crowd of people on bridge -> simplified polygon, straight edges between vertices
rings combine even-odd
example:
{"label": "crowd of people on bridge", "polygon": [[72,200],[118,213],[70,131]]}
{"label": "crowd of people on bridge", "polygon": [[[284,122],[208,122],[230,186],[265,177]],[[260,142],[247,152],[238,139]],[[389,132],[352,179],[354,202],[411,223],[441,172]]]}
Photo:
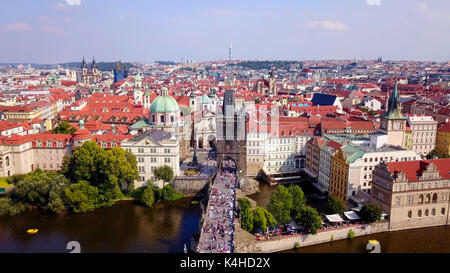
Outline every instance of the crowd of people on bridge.
{"label": "crowd of people on bridge", "polygon": [[204,224],[202,228],[203,238],[199,243],[199,247],[202,252],[230,253],[233,252],[234,246],[234,222],[235,218],[234,214],[235,198],[235,190],[237,186],[237,178],[235,164],[231,160],[223,162],[222,168],[217,175],[216,179],[212,187]]}

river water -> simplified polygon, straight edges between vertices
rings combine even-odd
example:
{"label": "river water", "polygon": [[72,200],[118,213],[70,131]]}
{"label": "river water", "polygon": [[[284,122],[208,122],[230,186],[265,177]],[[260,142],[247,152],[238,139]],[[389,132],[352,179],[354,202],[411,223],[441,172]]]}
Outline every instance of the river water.
{"label": "river water", "polygon": [[[130,201],[122,201],[109,208],[98,209],[92,212],[82,214],[66,213],[59,215],[48,214],[37,211],[29,211],[19,215],[0,218],[0,252],[17,252],[24,253],[51,252],[70,252],[66,248],[68,241],[78,241],[81,245],[81,252],[95,252],[168,253],[182,253],[185,243],[189,248],[191,235],[198,231],[201,208],[197,205],[191,205],[189,197],[176,201],[155,204],[152,208],[147,208],[137,205]],[[284,252],[307,253],[364,253],[368,239],[377,239],[380,243],[382,252],[450,252],[450,227],[434,227],[428,228],[376,234],[368,236],[356,237],[352,239],[342,240],[291,250]],[[270,193],[277,189],[261,182],[260,193],[249,196],[261,206],[266,206],[270,198]],[[39,232],[31,236],[25,232],[30,228],[38,228]],[[304,187],[305,195],[313,192],[309,187]]]}
{"label": "river water", "polygon": [[[81,252],[124,252],[141,253],[146,252],[155,253],[183,253],[184,243],[189,248],[191,235],[199,230],[199,220],[201,212],[199,205],[191,205],[189,197],[180,200],[155,204],[152,208],[146,208],[135,204],[131,201],[122,201],[109,208],[102,208],[88,213],[78,214],[67,212],[60,215],[47,214],[37,211],[33,211],[14,216],[0,218],[0,252],[18,252],[22,253],[35,252],[69,252],[66,247],[68,241],[78,241],[81,246]],[[25,233],[28,228],[36,228],[40,231],[36,234],[32,235]]]}

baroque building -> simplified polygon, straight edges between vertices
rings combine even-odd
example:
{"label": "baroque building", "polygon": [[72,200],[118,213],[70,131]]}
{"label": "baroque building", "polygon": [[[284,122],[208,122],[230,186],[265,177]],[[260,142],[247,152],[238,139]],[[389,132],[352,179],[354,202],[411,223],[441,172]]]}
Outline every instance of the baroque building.
{"label": "baroque building", "polygon": [[437,159],[433,160],[404,161],[400,162],[383,162],[376,166],[373,175],[371,201],[378,204],[389,214],[390,226],[390,230],[395,230],[442,225],[448,225],[450,188],[449,186],[450,178],[450,159]]}

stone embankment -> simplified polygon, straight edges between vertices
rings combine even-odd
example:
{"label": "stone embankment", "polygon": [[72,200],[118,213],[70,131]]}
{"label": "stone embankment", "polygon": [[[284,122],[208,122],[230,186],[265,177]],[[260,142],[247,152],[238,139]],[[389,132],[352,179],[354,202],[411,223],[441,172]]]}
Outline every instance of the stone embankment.
{"label": "stone embankment", "polygon": [[347,239],[351,229],[354,233],[354,237],[389,231],[389,222],[380,222],[366,225],[358,225],[340,228],[341,229],[325,230],[321,230],[316,234],[285,236],[281,238],[275,238],[264,241],[257,241],[253,235],[241,229],[240,225],[236,224],[236,229],[235,252],[238,253],[266,253],[277,252],[292,249],[298,243],[300,247],[308,246],[318,244],[325,243],[338,240]]}

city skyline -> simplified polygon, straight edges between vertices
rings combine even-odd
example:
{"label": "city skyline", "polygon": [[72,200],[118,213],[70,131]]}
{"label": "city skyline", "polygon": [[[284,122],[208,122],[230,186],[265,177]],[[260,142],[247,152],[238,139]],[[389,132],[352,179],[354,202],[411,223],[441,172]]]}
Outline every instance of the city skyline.
{"label": "city skyline", "polygon": [[182,58],[197,61],[228,60],[229,41],[233,41],[233,59],[254,60],[311,60],[376,59],[379,55],[388,60],[449,61],[450,55],[447,49],[450,44],[450,38],[442,34],[450,31],[450,3],[445,1],[403,0],[392,1],[384,0],[331,1],[305,2],[285,1],[281,4],[262,1],[228,2],[224,4],[201,1],[187,4],[178,0],[167,3],[149,3],[145,1],[133,1],[129,3],[110,1],[107,7],[101,1],[85,0],[45,0],[30,3],[26,1],[6,1],[3,9],[10,11],[0,18],[0,34],[4,40],[0,47],[0,63],[59,63],[77,61],[84,56],[89,60],[94,55],[98,61],[115,61],[119,59],[132,62],[147,62],[159,60],[179,62]]}

